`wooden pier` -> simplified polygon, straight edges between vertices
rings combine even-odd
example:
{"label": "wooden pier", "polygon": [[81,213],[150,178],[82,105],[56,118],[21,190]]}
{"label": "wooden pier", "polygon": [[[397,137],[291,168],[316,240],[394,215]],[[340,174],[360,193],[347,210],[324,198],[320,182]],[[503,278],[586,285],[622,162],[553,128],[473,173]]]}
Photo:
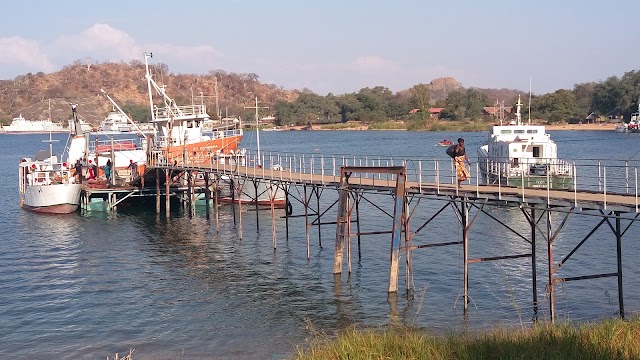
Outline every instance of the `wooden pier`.
{"label": "wooden pier", "polygon": [[[604,167],[600,162],[574,168],[574,174],[586,174],[581,177],[574,175],[572,190],[555,190],[548,188],[521,188],[482,184],[478,167],[472,168],[472,183],[456,187],[450,161],[427,159],[381,159],[278,154],[271,154],[260,162],[264,167],[253,167],[249,158],[235,164],[191,161],[176,162],[172,165],[152,160],[144,173],[126,188],[85,189],[83,193],[83,209],[89,209],[93,199],[104,199],[107,209],[115,211],[120,203],[143,197],[155,197],[155,211],[160,214],[164,197],[164,213],[169,217],[172,197],[178,200],[190,214],[195,214],[195,199],[202,193],[207,204],[215,204],[205,208],[208,219],[212,207],[218,228],[218,190],[224,181],[230,184],[249,182],[266,184],[268,189],[283,189],[287,197],[287,208],[284,214],[287,238],[290,218],[304,217],[308,259],[310,255],[312,226],[317,226],[318,245],[322,246],[321,226],[335,225],[333,274],[338,275],[343,272],[345,255],[347,272],[351,273],[352,239],[358,239],[358,257],[362,256],[359,241],[363,236],[388,234],[390,238],[388,293],[397,293],[399,285],[399,271],[404,258],[406,292],[411,293],[412,251],[443,246],[462,246],[463,262],[463,302],[466,315],[469,303],[469,264],[521,258],[530,263],[532,287],[532,315],[537,320],[539,304],[537,282],[536,248],[541,238],[547,250],[546,286],[545,295],[549,302],[550,321],[555,320],[555,291],[559,283],[607,277],[617,277],[619,315],[625,318],[623,284],[622,237],[639,216],[638,181],[637,168],[617,166]],[[560,278],[557,273],[599,228],[606,224],[611,231],[616,245],[616,270],[612,272]],[[529,250],[519,254],[500,254],[479,258],[469,258],[469,231],[480,214],[486,215],[507,232],[513,234],[528,244]],[[586,216],[594,219],[592,229],[566,254],[558,260],[554,251],[554,242],[570,216]],[[448,209],[453,210],[463,234],[460,241],[416,243],[432,221]],[[388,231],[361,232],[360,204],[364,201],[381,210],[389,218]],[[516,230],[509,223],[492,214],[494,208],[518,208],[530,230],[526,235]],[[250,205],[234,204],[234,217],[242,237],[243,210],[250,208],[270,210],[274,252],[277,248],[275,206],[260,207],[256,204]],[[426,202],[440,209],[419,224],[412,222]],[[325,191],[335,191],[338,199],[322,200]],[[559,214],[561,221],[552,221],[551,213]],[[388,196],[388,201],[379,196],[371,200],[371,194]],[[336,218],[325,220],[331,210]],[[255,220],[259,230],[257,210]],[[233,192],[239,199],[240,193]]]}

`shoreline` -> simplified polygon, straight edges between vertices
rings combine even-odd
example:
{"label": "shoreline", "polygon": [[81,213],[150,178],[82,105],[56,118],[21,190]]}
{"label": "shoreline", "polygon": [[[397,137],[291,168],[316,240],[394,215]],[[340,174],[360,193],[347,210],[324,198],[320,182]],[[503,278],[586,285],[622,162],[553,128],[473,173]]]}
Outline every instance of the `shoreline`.
{"label": "shoreline", "polygon": [[[602,124],[564,124],[544,125],[546,130],[553,131],[572,131],[570,130],[579,131],[614,131],[617,124],[606,123]],[[323,128],[323,125],[312,125],[309,130],[309,126],[291,126],[281,129],[284,131],[324,131],[337,130],[335,131],[354,130],[359,131],[366,130],[370,130],[367,124],[353,124],[353,127],[346,127],[338,129],[327,129]],[[387,130],[399,131],[397,130],[409,131],[405,129],[384,129]],[[487,130],[491,125],[492,124],[487,124]],[[376,129],[370,131],[381,131]],[[422,132],[426,130],[418,130]],[[457,130],[449,130],[452,131],[459,131]]]}

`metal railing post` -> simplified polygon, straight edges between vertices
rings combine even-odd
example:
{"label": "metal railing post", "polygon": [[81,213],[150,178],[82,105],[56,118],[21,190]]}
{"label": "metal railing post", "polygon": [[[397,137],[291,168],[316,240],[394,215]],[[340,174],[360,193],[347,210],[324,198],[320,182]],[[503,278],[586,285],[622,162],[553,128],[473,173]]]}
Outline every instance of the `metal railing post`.
{"label": "metal railing post", "polygon": [[418,175],[419,188],[420,194],[422,191],[422,160],[419,160],[418,167],[419,174]]}
{"label": "metal railing post", "polygon": [[607,193],[606,173],[606,166],[604,166],[603,169],[603,178],[604,196],[604,209],[606,209],[607,205],[607,201],[606,197]]}
{"label": "metal railing post", "polygon": [[626,190],[627,195],[629,192],[629,176],[628,165],[628,161],[625,161],[625,172]]}
{"label": "metal railing post", "polygon": [[633,169],[635,169],[636,181],[636,212],[638,212],[638,168],[637,166]]}
{"label": "metal railing post", "polygon": [[601,163],[602,162],[598,161],[598,191],[602,191],[601,170]]}

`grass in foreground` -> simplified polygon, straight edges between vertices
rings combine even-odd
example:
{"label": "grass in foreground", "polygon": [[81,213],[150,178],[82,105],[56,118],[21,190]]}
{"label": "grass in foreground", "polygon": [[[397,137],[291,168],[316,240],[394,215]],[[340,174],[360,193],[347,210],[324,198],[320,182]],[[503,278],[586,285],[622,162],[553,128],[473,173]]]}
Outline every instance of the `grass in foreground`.
{"label": "grass in foreground", "polygon": [[541,324],[529,329],[497,329],[485,333],[472,335],[456,334],[445,337],[432,336],[422,331],[402,328],[377,331],[371,330],[359,331],[352,329],[340,333],[336,339],[317,339],[307,350],[299,349],[295,358],[301,360],[326,359],[514,359],[640,359],[640,320],[636,319],[631,321],[609,320],[596,324],[588,324],[577,327],[569,324],[553,326]]}

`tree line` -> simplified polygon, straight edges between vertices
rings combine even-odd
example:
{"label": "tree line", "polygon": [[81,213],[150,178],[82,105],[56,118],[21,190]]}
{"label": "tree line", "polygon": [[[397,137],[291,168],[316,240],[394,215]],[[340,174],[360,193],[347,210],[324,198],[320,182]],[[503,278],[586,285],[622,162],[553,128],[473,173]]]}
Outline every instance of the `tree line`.
{"label": "tree line", "polygon": [[[497,99],[490,99],[485,90],[473,88],[450,91],[444,100],[431,101],[431,84],[418,84],[409,89],[395,93],[382,86],[362,89],[355,93],[322,96],[311,92],[302,92],[295,101],[276,101],[273,106],[278,125],[304,125],[312,123],[344,123],[350,121],[360,121],[372,123],[394,120],[401,120],[409,122],[409,128],[418,128],[425,123],[438,121],[429,116],[429,108],[434,107],[442,108],[439,118],[455,121],[469,119],[476,120],[489,119],[488,115],[483,115],[483,107],[492,107]],[[584,120],[589,114],[594,113],[602,117],[618,107],[628,120],[630,114],[637,111],[640,98],[640,71],[629,71],[619,78],[614,75],[603,81],[575,84],[572,90],[562,89],[543,95],[532,95],[529,101],[529,93],[519,92],[524,104],[521,110],[523,118],[528,118],[530,108],[531,118],[549,123]],[[511,99],[503,99],[506,106],[515,108],[518,97],[517,93]]]}

